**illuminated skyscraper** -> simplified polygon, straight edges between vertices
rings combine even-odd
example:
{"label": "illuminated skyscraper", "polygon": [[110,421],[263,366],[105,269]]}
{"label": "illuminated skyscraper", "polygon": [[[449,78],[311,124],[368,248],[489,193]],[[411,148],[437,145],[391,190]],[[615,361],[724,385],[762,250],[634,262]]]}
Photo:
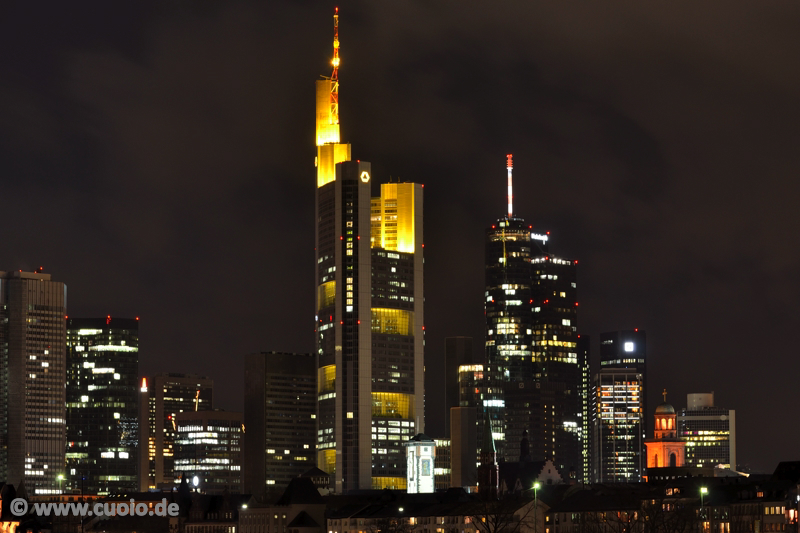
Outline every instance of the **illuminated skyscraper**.
{"label": "illuminated skyscraper", "polygon": [[162,487],[173,486],[180,481],[180,472],[174,471],[175,439],[177,428],[176,414],[186,411],[204,411],[212,409],[213,379],[190,374],[166,373],[142,379],[140,384],[139,423],[139,486],[141,491]]}
{"label": "illuminated skyscraper", "polygon": [[646,464],[644,445],[647,429],[646,416],[647,411],[646,392],[646,333],[637,329],[602,333],[600,337],[600,353],[601,367],[594,379],[592,414],[592,482],[639,482]]}
{"label": "illuminated skyscraper", "polygon": [[[530,433],[531,455],[535,460],[552,460],[564,475],[583,476],[585,439],[583,416],[588,398],[584,369],[588,362],[578,352],[576,263],[553,256],[548,250],[549,234],[537,233],[513,212],[511,181],[512,158],[508,154],[508,213],[487,229],[485,310],[486,318],[486,350],[489,366],[506,381],[502,394],[492,387],[493,394],[480,398],[478,418],[487,417],[492,421],[492,432],[499,455],[507,461],[517,461],[524,430]],[[485,376],[495,382],[501,379],[486,372]]]}
{"label": "illuminated skyscraper", "polygon": [[714,392],[709,393],[696,393],[687,395],[687,407],[681,411],[677,418],[678,436],[686,442],[686,466],[701,467],[718,467],[736,469],[736,434],[735,411],[720,407],[714,405]]}
{"label": "illuminated skyscraper", "polygon": [[174,470],[176,475],[193,481],[195,476],[198,478],[198,490],[208,494],[221,494],[226,490],[233,494],[242,494],[243,456],[243,417],[241,413],[218,410],[207,410],[203,411],[184,411],[176,414]]}
{"label": "illuminated skyscraper", "polygon": [[138,428],[138,319],[113,318],[109,316],[104,318],[68,318],[67,323],[67,439],[65,489],[82,490],[87,494],[113,494],[138,491],[137,474],[138,455],[137,444],[139,435]]}
{"label": "illuminated skyscraper", "polygon": [[0,272],[0,436],[0,478],[16,484],[23,480],[30,495],[54,494],[62,492],[58,475],[64,476],[66,345],[66,287],[64,283],[52,281],[50,274],[20,272]]}
{"label": "illuminated skyscraper", "polygon": [[592,474],[595,482],[604,483],[623,482],[639,482],[644,472],[647,457],[644,453],[643,410],[644,401],[643,392],[643,375],[635,370],[620,368],[607,367],[601,369],[595,377],[593,396]]}
{"label": "illuminated skyscraper", "polygon": [[317,82],[316,113],[317,132],[316,253],[317,302],[316,335],[318,366],[317,466],[334,474],[335,492],[374,488],[406,488],[406,460],[402,442],[423,431],[423,394],[424,381],[423,332],[422,185],[411,183],[381,184],[379,197],[371,198],[371,168],[368,162],[350,160],[350,145],[340,143],[338,112],[339,85],[338,76],[338,11],[334,18],[335,34],[332,76]]}

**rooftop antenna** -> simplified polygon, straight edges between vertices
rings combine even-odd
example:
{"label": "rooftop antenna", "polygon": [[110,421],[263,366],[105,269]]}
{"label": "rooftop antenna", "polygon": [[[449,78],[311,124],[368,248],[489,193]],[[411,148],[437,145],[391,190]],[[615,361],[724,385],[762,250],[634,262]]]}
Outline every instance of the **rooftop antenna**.
{"label": "rooftop antenna", "polygon": [[508,214],[509,219],[513,217],[513,199],[512,176],[512,171],[513,167],[512,158],[512,154],[507,154],[507,192]]}
{"label": "rooftop antenna", "polygon": [[338,7],[335,7],[334,18],[334,31],[332,67],[330,101],[330,114],[331,124],[339,124],[338,107],[338,68],[340,63],[339,54],[338,14]]}

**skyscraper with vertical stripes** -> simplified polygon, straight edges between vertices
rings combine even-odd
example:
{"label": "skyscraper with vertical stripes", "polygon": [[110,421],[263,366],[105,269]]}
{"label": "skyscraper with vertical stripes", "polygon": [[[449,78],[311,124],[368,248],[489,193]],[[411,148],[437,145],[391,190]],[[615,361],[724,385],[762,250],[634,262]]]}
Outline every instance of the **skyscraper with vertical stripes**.
{"label": "skyscraper with vertical stripes", "polygon": [[339,126],[339,52],[338,9],[334,17],[334,45],[331,76],[316,81],[316,158],[317,178],[315,219],[316,311],[315,327],[318,368],[317,466],[333,475],[335,492],[375,488],[406,488],[406,461],[402,442],[424,430],[423,395],[424,380],[423,297],[422,185],[413,183],[382,183],[379,196],[372,197],[372,170],[369,162],[351,160],[351,146],[341,142]]}

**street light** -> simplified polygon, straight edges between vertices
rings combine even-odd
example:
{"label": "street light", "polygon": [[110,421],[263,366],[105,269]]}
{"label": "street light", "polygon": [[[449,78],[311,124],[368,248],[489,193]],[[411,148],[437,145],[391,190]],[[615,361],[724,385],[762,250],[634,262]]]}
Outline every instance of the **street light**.
{"label": "street light", "polygon": [[704,497],[708,492],[708,488],[704,486],[700,488],[701,502],[701,517],[705,519],[704,506]]}
{"label": "street light", "polygon": [[59,493],[62,493],[63,495],[62,487],[62,483],[64,479],[64,475],[63,474],[59,474],[57,477],[57,479],[59,483]]}
{"label": "street light", "polygon": [[534,533],[536,533],[537,526],[538,520],[537,516],[538,498],[538,490],[541,485],[537,480],[533,485],[534,495],[535,495],[534,502]]}

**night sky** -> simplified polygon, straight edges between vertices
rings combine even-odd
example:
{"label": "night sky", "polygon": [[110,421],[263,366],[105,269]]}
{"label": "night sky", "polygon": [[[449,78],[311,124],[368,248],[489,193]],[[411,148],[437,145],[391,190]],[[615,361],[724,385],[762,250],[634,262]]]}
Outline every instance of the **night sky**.
{"label": "night sky", "polygon": [[[483,231],[505,211],[505,153],[514,153],[515,211],[539,231],[551,231],[551,252],[579,262],[579,331],[597,338],[601,331],[638,328],[647,330],[651,406],[665,386],[676,409],[685,406],[685,393],[715,391],[717,405],[737,409],[738,462],[770,472],[779,460],[796,460],[800,309],[800,254],[797,209],[800,192],[800,5],[795,1],[426,2],[365,1],[340,3],[342,137],[353,145],[353,158],[371,161],[375,182],[397,179],[425,183],[426,334],[428,370],[441,370],[445,336],[468,335],[483,345]],[[214,377],[216,407],[242,409],[243,354],[266,350],[311,352],[314,340],[314,80],[330,73],[333,3],[304,1],[216,2],[208,0],[93,2],[7,2],[0,10],[0,206],[3,216],[0,268],[32,270],[40,266],[68,286],[70,316],[140,316],[141,372],[196,372]],[[434,434],[443,417],[441,386],[428,388],[428,432]]]}

